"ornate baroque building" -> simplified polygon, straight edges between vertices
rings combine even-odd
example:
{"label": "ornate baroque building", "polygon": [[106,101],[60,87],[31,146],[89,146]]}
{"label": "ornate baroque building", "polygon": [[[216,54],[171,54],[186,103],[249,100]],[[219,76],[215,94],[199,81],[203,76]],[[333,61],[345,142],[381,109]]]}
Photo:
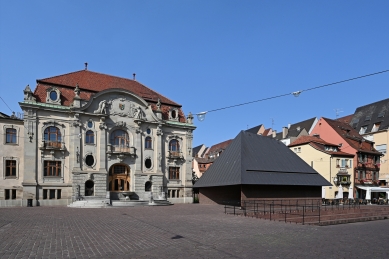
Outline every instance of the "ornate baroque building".
{"label": "ornate baroque building", "polygon": [[[84,70],[39,80],[33,93],[28,85],[24,91],[24,100],[19,103],[24,113],[24,123],[12,123],[12,119],[3,120],[1,129],[6,149],[1,150],[3,169],[0,197],[3,206],[25,206],[28,199],[33,199],[34,205],[64,205],[72,203],[79,195],[113,200],[121,198],[121,194],[126,192],[131,194],[131,199],[148,200],[151,192],[157,197],[165,197],[174,203],[192,203],[192,161],[193,117],[190,113],[186,118],[180,105],[136,81],[134,76],[132,80]],[[7,163],[15,164],[15,168],[8,172]],[[16,135],[8,136],[9,129],[14,129],[11,133]]]}

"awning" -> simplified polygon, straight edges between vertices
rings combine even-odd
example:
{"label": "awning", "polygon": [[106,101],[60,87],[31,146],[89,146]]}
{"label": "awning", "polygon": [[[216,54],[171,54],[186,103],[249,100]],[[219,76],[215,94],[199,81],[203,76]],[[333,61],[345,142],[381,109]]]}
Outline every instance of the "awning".
{"label": "awning", "polygon": [[356,185],[355,187],[359,188],[360,189],[372,192],[389,192],[389,188],[377,187],[372,187],[360,186]]}

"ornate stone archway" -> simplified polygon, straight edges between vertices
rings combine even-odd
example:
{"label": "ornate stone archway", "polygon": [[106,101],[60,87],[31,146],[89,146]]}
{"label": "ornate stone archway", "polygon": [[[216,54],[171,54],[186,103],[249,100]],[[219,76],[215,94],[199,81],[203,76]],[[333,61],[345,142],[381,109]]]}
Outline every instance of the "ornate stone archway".
{"label": "ornate stone archway", "polygon": [[110,167],[109,171],[108,184],[108,190],[114,192],[130,191],[130,167],[125,164],[115,164]]}

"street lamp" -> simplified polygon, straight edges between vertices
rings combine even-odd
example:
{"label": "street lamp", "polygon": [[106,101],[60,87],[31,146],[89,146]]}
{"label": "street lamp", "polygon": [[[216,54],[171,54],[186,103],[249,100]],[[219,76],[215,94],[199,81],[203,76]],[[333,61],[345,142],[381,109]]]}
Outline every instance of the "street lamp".
{"label": "street lamp", "polygon": [[207,112],[208,111],[204,111],[204,112],[197,113],[196,116],[197,114],[197,118],[200,122],[201,121],[205,120],[205,116]]}

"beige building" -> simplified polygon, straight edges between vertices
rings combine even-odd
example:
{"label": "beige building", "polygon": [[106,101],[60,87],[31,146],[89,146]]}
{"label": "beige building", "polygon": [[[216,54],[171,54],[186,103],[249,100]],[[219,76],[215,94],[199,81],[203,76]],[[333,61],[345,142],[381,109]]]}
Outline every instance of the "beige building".
{"label": "beige building", "polygon": [[[194,126],[192,115],[184,116],[181,105],[154,91],[134,79],[127,79],[89,71],[83,70],[39,80],[33,92],[28,85],[24,91],[24,100],[19,103],[24,115],[23,121],[12,118],[1,118],[4,148],[0,150],[1,161],[3,170],[0,188],[0,204],[4,206],[26,205],[32,199],[33,205],[67,205],[81,198],[101,200],[109,203],[124,198],[136,200],[149,200],[152,195],[155,200],[165,198],[174,203],[192,203],[192,143]],[[9,162],[16,166],[8,167]]]}
{"label": "beige building", "polygon": [[331,186],[322,186],[322,198],[329,199],[334,199],[339,198],[338,194],[341,189],[343,199],[353,198],[354,189],[353,159],[354,155],[346,153],[341,151],[339,145],[330,143],[323,140],[318,136],[302,136],[289,145],[289,147],[294,152],[328,181],[333,185]]}
{"label": "beige building", "polygon": [[[2,146],[0,150],[1,157],[0,162],[1,173],[0,177],[0,206],[22,206],[21,202],[24,195],[22,185],[24,174],[22,168],[24,168],[23,150],[24,144],[24,129],[23,120],[22,120],[14,115],[10,116],[0,112],[0,139]],[[31,196],[32,198],[33,194],[25,194]]]}

